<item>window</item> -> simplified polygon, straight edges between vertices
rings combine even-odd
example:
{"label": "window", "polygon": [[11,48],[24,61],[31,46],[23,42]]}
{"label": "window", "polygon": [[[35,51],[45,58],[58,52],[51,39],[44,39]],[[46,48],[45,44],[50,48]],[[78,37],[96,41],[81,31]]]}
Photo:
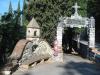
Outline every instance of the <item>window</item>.
{"label": "window", "polygon": [[28,30],[28,33],[30,33],[30,30]]}
{"label": "window", "polygon": [[37,31],[34,31],[34,36],[36,36]]}

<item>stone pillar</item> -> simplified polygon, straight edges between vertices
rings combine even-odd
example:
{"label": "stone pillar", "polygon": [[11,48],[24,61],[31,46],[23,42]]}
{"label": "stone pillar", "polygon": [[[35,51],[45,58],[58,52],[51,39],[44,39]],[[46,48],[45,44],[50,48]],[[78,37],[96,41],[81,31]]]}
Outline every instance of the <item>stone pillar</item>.
{"label": "stone pillar", "polygon": [[57,48],[58,52],[58,54],[59,55],[55,56],[55,61],[59,62],[63,62],[63,57],[62,44],[62,36],[63,28],[61,27],[57,27],[57,39],[58,45],[57,43],[58,50]]}
{"label": "stone pillar", "polygon": [[95,48],[95,20],[92,16],[90,19],[89,26],[89,48]]}
{"label": "stone pillar", "polygon": [[59,46],[62,46],[62,34],[63,28],[61,27],[57,27],[57,40],[59,44]]}

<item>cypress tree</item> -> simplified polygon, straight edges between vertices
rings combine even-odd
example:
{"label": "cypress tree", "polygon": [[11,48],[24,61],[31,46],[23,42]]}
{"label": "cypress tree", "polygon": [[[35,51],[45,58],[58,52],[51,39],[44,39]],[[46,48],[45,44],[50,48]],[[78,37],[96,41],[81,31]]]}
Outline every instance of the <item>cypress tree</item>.
{"label": "cypress tree", "polygon": [[12,14],[13,13],[12,4],[10,0],[9,9],[8,13]]}
{"label": "cypress tree", "polygon": [[22,12],[23,16],[22,14],[23,20],[23,24],[25,27],[28,23],[28,20],[26,19],[27,11],[27,7],[26,0],[23,1],[23,7]]}
{"label": "cypress tree", "polygon": [[20,14],[20,0],[19,0],[18,5],[17,12],[19,16]]}

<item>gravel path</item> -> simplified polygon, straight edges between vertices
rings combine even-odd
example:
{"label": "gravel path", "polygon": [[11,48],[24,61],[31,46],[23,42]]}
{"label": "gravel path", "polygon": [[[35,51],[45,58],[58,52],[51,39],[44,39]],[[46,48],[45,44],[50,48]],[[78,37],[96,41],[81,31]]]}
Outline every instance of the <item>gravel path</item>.
{"label": "gravel path", "polygon": [[64,63],[47,63],[38,65],[32,68],[27,71],[21,72],[23,71],[17,71],[12,75],[100,75],[100,65],[95,64],[91,63],[92,62],[88,60],[80,57],[81,56],[77,56],[68,54],[66,55],[65,53],[64,58]]}

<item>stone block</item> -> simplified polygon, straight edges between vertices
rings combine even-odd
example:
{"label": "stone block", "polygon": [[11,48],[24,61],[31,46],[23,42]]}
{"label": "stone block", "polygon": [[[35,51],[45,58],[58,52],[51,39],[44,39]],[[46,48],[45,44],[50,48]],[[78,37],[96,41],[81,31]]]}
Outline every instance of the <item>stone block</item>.
{"label": "stone block", "polygon": [[35,62],[30,66],[33,67],[37,65],[37,62]]}
{"label": "stone block", "polygon": [[58,55],[56,56],[52,56],[52,60],[55,62],[63,62],[63,53],[58,53]]}
{"label": "stone block", "polygon": [[29,69],[29,65],[21,65],[19,68],[20,71],[25,71]]}
{"label": "stone block", "polygon": [[11,71],[2,71],[0,75],[10,75]]}

